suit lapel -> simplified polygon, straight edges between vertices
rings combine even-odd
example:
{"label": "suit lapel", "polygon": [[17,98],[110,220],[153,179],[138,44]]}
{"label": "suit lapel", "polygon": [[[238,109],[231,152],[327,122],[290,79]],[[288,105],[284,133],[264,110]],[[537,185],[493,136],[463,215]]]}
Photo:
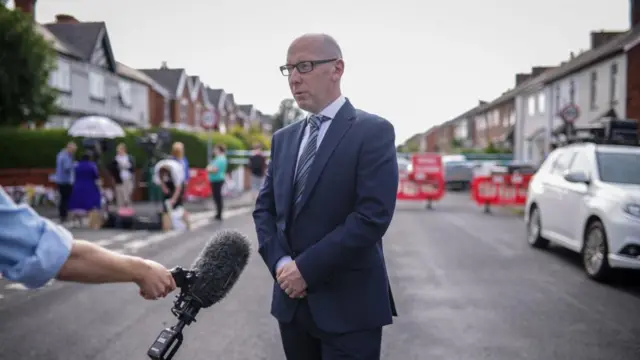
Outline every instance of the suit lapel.
{"label": "suit lapel", "polygon": [[[322,172],[335,149],[351,126],[352,121],[355,117],[355,110],[351,103],[347,100],[332,120],[330,125],[318,149],[305,185],[300,205],[297,209],[302,209],[305,205]],[[297,216],[299,214],[293,214]]]}
{"label": "suit lapel", "polygon": [[282,186],[284,186],[283,193],[285,195],[284,199],[285,219],[289,219],[292,202],[295,169],[297,165],[297,160],[300,144],[304,134],[305,124],[305,120],[299,120],[297,126],[292,131],[294,135],[290,137],[288,143],[286,144],[283,164],[286,164],[284,170]]}

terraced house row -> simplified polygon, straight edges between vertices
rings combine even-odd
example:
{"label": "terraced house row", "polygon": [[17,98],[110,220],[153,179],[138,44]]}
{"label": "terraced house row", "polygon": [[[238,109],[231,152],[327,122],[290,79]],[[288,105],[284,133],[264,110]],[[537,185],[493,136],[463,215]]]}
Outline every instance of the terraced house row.
{"label": "terraced house row", "polygon": [[[182,68],[173,68],[160,61],[158,68],[134,69],[118,61],[112,48],[105,22],[82,22],[70,15],[60,14],[53,23],[34,24],[38,30],[53,46],[57,54],[57,67],[50,76],[50,85],[60,91],[58,102],[61,112],[46,120],[44,127],[68,127],[75,118],[90,115],[99,115],[111,118],[126,126],[144,128],[155,126],[187,130],[212,129],[223,132],[234,126],[250,127],[257,126],[269,133],[271,124],[270,117],[262,113],[251,104],[238,104],[233,94],[221,88],[211,87],[203,82],[200,77]],[[15,0],[15,9],[33,16],[36,2],[31,0]]]}
{"label": "terraced house row", "polygon": [[578,117],[573,121],[576,127],[594,126],[611,117],[640,120],[640,45],[640,0],[630,0],[630,28],[625,31],[595,31],[590,33],[591,48],[578,54],[572,53],[568,59],[555,66],[535,66],[528,72],[515,75],[514,87],[506,91],[495,99],[488,101],[481,101],[474,107],[456,117],[430,129],[420,135],[421,151],[451,152],[454,147],[482,149],[491,143],[497,147],[511,149],[516,160],[539,163],[550,150],[552,145],[564,132],[564,122],[560,116],[568,110]]}

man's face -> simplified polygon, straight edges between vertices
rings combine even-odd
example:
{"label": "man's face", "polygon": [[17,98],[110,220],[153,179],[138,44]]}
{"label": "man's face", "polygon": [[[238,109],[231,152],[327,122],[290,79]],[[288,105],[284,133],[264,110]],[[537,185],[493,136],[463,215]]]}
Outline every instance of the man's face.
{"label": "man's face", "polygon": [[[288,79],[291,92],[299,107],[304,110],[314,113],[318,113],[326,104],[336,84],[340,77],[341,72],[336,65],[336,61],[332,61],[321,64],[311,64],[302,62],[324,60],[328,60],[331,58],[322,55],[321,46],[317,40],[309,39],[298,39],[290,46],[287,57],[287,65],[294,66],[290,68]],[[295,68],[296,64],[300,68]]]}
{"label": "man's face", "polygon": [[77,148],[77,147],[74,143],[70,143],[72,144],[69,144],[67,148],[69,153],[74,154],[76,152]]}

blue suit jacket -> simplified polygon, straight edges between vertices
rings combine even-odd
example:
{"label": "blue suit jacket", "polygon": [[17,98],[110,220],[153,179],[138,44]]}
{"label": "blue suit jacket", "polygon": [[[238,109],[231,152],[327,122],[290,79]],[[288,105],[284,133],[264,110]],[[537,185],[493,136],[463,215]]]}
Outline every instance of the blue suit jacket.
{"label": "blue suit jacket", "polygon": [[[395,132],[392,124],[383,118],[356,109],[347,101],[333,119],[319,147],[301,200],[303,204],[297,214],[292,212],[293,182],[299,146],[304,133],[305,121],[299,121],[276,132],[272,137],[271,159],[263,186],[258,197],[253,215],[259,243],[259,252],[275,280],[275,267],[278,260],[285,255],[292,256],[307,284],[308,304],[318,327],[327,332],[340,333],[368,329],[391,324],[396,312],[385,265],[382,240],[394,214],[398,184],[398,169],[395,146]],[[279,321],[290,322],[294,315],[298,301],[287,296],[274,280],[271,312]]]}

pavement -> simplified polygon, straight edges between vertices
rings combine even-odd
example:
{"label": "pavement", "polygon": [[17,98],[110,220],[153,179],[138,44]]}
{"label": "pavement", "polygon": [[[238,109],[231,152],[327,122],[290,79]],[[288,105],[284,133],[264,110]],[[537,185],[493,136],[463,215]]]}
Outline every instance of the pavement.
{"label": "pavement", "polygon": [[[640,278],[637,273],[621,273],[615,285],[604,285],[588,280],[581,270],[577,256],[561,249],[535,250],[526,245],[522,218],[506,210],[484,215],[483,209],[472,205],[465,194],[450,194],[428,211],[420,203],[400,203],[385,239],[385,253],[392,287],[399,313],[393,325],[385,328],[383,338],[383,360],[477,360],[481,359],[512,360],[529,359],[640,360]],[[136,286],[128,284],[83,285],[55,281],[41,290],[0,289],[0,359],[94,360],[147,359],[146,352],[161,330],[176,323],[170,311],[173,298],[147,302],[140,298]],[[107,248],[151,258],[167,266],[189,266],[212,234],[220,228],[232,228],[244,232],[253,242],[253,255],[241,278],[227,298],[210,308],[201,310],[195,322],[184,330],[185,340],[174,359],[222,359],[226,360],[284,359],[276,322],[269,314],[272,279],[258,254],[250,206],[229,211],[223,223],[216,223],[203,216],[195,230],[177,234],[141,247],[145,238],[136,235],[118,242],[113,234]]]}
{"label": "pavement", "polygon": [[[223,201],[225,208],[235,208],[253,205],[254,201],[253,195],[247,191],[229,197],[225,197]],[[215,208],[212,199],[199,199],[185,203],[185,209],[191,213],[204,212],[210,211]],[[144,202],[136,202],[131,206],[137,214],[146,214],[150,215],[161,211],[162,207],[161,202],[142,201]],[[43,206],[34,207],[34,210],[40,215],[54,220],[58,218],[58,214],[57,207],[45,205]]]}

